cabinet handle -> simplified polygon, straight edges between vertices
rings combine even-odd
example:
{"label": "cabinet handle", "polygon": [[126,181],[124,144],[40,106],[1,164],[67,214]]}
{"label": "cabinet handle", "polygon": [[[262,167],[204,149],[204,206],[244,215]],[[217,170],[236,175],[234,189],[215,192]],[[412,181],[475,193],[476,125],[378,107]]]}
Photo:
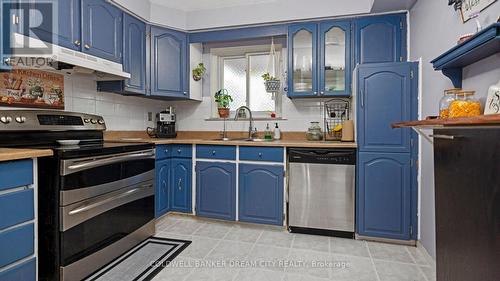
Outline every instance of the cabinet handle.
{"label": "cabinet handle", "polygon": [[212,152],[212,155],[215,155],[216,153],[216,151],[214,149]]}
{"label": "cabinet handle", "polygon": [[314,91],[313,94],[316,95],[317,95],[317,91]]}
{"label": "cabinet handle", "polygon": [[321,90],[320,95],[324,95],[324,91],[322,91]]}
{"label": "cabinet handle", "polygon": [[258,155],[261,159],[263,155],[262,153],[258,153]]}
{"label": "cabinet handle", "polygon": [[178,185],[178,189],[181,190],[182,190],[182,180],[183,179],[179,178]]}
{"label": "cabinet handle", "polygon": [[181,149],[179,149],[176,151],[180,154],[181,153]]}
{"label": "cabinet handle", "polygon": [[88,49],[86,50],[90,49],[91,46],[89,44],[86,44],[84,45],[85,49]]}
{"label": "cabinet handle", "polygon": [[165,149],[165,153],[168,153],[170,151],[167,149]]}
{"label": "cabinet handle", "polygon": [[75,40],[74,43],[76,46],[80,46],[81,44],[82,43],[78,40]]}
{"label": "cabinet handle", "polygon": [[433,135],[429,135],[429,137],[437,139],[442,139],[451,140],[455,140],[453,139],[460,137],[458,136],[447,135],[439,134],[431,134]]}

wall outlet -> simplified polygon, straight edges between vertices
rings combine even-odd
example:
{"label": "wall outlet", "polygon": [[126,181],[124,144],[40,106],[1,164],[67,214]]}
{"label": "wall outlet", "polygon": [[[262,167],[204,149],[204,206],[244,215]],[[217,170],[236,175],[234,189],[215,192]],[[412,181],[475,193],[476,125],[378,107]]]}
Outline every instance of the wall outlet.
{"label": "wall outlet", "polygon": [[148,121],[154,121],[152,120],[153,118],[153,113],[152,112],[148,112]]}

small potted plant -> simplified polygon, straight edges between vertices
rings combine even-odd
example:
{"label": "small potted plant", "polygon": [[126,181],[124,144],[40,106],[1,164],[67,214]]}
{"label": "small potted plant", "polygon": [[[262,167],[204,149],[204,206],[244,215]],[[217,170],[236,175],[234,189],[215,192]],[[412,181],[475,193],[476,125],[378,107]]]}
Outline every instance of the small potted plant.
{"label": "small potted plant", "polygon": [[196,81],[197,81],[201,80],[204,74],[205,74],[206,68],[204,65],[204,63],[199,63],[197,67],[192,70],[193,79]]}
{"label": "small potted plant", "polygon": [[218,113],[221,119],[222,118],[228,118],[230,113],[229,105],[233,100],[227,89],[221,89],[215,93],[215,102],[217,103],[218,107]]}
{"label": "small potted plant", "polygon": [[265,87],[267,92],[270,93],[278,92],[281,86],[280,81],[280,80],[275,77],[270,75],[268,71],[267,73],[263,74],[262,77],[264,79]]}

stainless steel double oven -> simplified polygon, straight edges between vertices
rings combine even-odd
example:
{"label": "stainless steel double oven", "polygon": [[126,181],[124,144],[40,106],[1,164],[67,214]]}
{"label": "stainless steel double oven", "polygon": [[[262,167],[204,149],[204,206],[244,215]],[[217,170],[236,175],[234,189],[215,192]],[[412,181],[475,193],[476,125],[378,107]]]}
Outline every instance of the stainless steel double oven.
{"label": "stainless steel double oven", "polygon": [[[26,118],[25,124],[17,124],[11,128],[4,125],[0,142],[0,146],[51,148],[55,156],[38,159],[38,231],[39,280],[81,280],[154,234],[154,182],[155,152],[153,144],[137,143],[116,143],[104,141],[103,134],[106,126],[100,116],[63,112],[27,111],[10,111],[2,114],[10,114],[13,120],[19,115]],[[59,145],[57,140],[80,140],[78,145],[73,146]]]}

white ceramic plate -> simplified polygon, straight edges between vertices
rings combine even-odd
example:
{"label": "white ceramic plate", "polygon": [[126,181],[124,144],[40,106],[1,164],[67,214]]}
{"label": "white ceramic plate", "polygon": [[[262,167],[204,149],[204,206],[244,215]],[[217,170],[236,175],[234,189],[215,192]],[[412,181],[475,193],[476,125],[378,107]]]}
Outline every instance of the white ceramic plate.
{"label": "white ceramic plate", "polygon": [[72,145],[78,145],[80,142],[80,140],[57,140],[57,142],[61,145],[65,146]]}

